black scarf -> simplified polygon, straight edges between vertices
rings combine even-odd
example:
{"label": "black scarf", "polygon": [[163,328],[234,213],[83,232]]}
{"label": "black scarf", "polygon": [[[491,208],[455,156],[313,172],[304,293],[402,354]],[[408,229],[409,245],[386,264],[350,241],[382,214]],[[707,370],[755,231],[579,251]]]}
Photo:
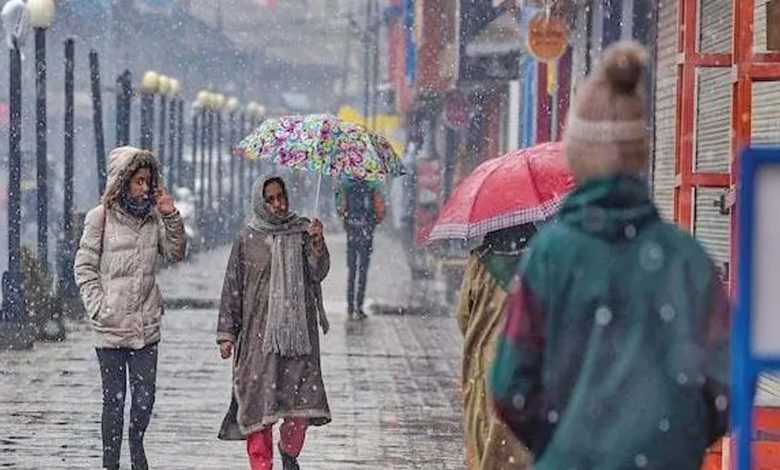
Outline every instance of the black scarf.
{"label": "black scarf", "polygon": [[137,198],[131,197],[128,188],[125,186],[120,195],[119,203],[123,210],[124,210],[131,215],[140,218],[144,218],[148,216],[155,204],[154,197],[150,195]]}

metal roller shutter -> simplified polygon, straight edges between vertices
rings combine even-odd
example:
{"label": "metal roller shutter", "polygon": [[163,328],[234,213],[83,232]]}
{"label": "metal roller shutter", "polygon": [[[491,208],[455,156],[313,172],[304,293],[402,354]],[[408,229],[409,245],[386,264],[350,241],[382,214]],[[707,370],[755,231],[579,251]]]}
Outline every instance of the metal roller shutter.
{"label": "metal roller shutter", "polygon": [[[732,85],[730,68],[702,68],[697,70],[697,103],[695,127],[694,170],[701,172],[729,172],[731,156]],[[694,236],[703,244],[719,266],[725,267],[729,260],[730,248],[730,217],[721,213],[717,202],[726,189],[720,188],[695,188],[693,213]],[[699,6],[700,16],[699,50],[703,52],[716,53],[726,53],[731,51],[733,32],[733,0],[700,0]]]}
{"label": "metal roller shutter", "polygon": [[719,267],[725,267],[729,260],[730,246],[730,217],[720,213],[720,208],[715,206],[715,202],[723,192],[723,189],[715,188],[695,188],[694,224],[694,235],[703,245]]}
{"label": "metal roller shutter", "polygon": [[[699,0],[699,51],[709,53],[728,53],[731,51],[733,31],[733,0]],[[697,1],[695,0],[685,0],[688,1]]]}
{"label": "metal roller shutter", "polygon": [[754,53],[762,53],[767,52],[766,36],[767,30],[767,4],[769,0],[755,0],[754,21]]}
{"label": "metal roller shutter", "polygon": [[[780,108],[780,82],[757,82],[753,84],[752,111],[752,141],[756,143],[771,144],[780,144],[780,116],[778,112]],[[767,0],[758,0],[756,4],[754,30],[754,51],[759,52],[766,52],[767,14]]]}
{"label": "metal roller shutter", "polygon": [[694,154],[696,171],[728,172],[730,166],[731,144],[731,121],[732,91],[731,70],[727,68],[699,68],[697,72],[697,105],[695,150]]}
{"label": "metal roller shutter", "polygon": [[780,82],[756,82],[753,84],[752,111],[752,142],[762,144],[780,144]]}
{"label": "metal roller shutter", "polygon": [[657,32],[655,110],[653,153],[653,186],[654,198],[663,217],[673,218],[673,208],[675,173],[675,139],[677,68],[676,64],[677,50],[677,18],[678,0],[667,0],[659,3]]}

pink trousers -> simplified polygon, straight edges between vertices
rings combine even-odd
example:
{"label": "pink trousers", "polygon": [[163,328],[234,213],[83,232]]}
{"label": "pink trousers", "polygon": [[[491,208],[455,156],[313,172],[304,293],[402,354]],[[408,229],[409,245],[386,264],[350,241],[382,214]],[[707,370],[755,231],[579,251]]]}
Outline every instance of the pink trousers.
{"label": "pink trousers", "polygon": [[[272,470],[273,466],[273,434],[272,427],[268,426],[265,430],[250,434],[247,438],[247,451],[251,469],[254,470]],[[308,424],[308,420],[299,418],[286,418],[280,426],[280,447],[282,451],[289,456],[297,458],[301,452],[305,439],[306,432]]]}

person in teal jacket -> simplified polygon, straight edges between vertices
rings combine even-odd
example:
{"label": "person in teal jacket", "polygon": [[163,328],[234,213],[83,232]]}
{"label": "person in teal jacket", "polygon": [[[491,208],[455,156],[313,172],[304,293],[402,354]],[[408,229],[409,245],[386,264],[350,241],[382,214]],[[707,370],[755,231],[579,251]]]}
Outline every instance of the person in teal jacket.
{"label": "person in teal jacket", "polygon": [[564,136],[566,157],[579,185],[563,204],[558,221],[541,230],[530,243],[506,306],[504,328],[489,375],[490,392],[497,414],[535,455],[535,470],[646,469],[700,470],[706,448],[727,431],[729,310],[725,291],[713,263],[700,244],[685,232],[661,219],[641,176],[648,166],[648,139],[643,101],[638,88],[646,63],[646,52],[635,43],[618,43],[607,50],[598,71],[581,85]]}

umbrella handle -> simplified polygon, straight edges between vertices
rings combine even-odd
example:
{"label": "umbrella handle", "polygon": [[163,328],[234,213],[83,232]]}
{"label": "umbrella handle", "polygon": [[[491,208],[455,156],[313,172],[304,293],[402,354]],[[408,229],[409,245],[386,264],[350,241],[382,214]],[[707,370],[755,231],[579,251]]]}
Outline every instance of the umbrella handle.
{"label": "umbrella handle", "polygon": [[322,178],[322,174],[323,173],[319,172],[318,177],[316,194],[315,201],[314,215],[314,219],[317,219],[319,215],[319,204],[321,188]]}

